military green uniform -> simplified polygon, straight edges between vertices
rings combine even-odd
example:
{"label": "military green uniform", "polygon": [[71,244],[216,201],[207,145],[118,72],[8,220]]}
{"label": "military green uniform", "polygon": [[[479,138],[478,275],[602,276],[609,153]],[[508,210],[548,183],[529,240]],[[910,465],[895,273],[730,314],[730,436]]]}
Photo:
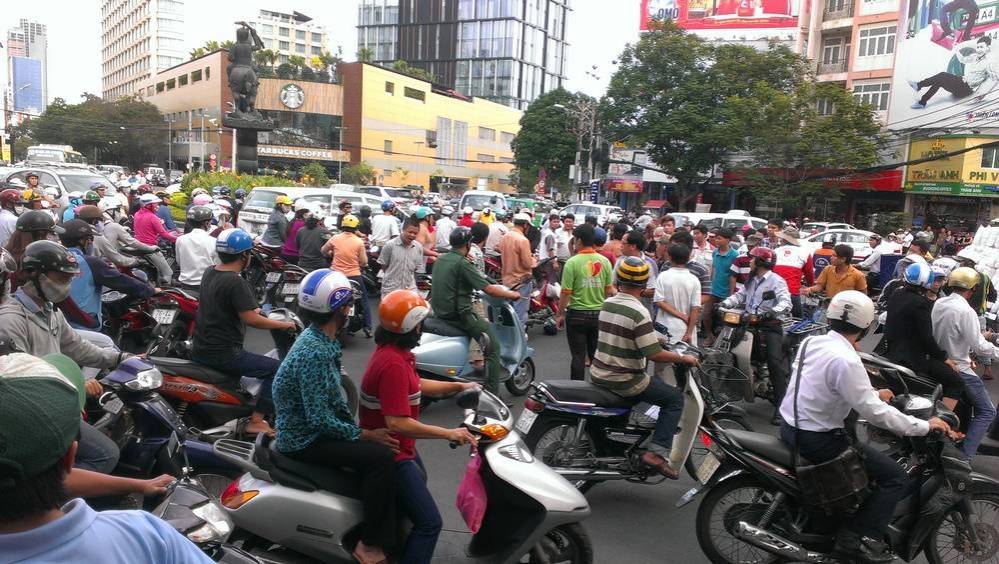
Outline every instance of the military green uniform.
{"label": "military green uniform", "polygon": [[440,256],[433,266],[431,301],[434,316],[460,327],[477,339],[483,334],[488,335],[491,344],[486,361],[486,389],[497,394],[502,372],[500,356],[500,344],[487,321],[473,311],[472,302],[473,291],[485,288],[488,284],[485,278],[466,257],[453,250]]}

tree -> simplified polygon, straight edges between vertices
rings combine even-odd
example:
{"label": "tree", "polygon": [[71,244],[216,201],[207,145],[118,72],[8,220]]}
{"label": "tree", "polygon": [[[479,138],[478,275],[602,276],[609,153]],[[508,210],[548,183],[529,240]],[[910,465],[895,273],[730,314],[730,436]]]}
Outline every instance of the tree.
{"label": "tree", "polygon": [[374,51],[369,48],[365,47],[358,50],[357,55],[357,61],[364,63],[371,63],[374,58]]}
{"label": "tree", "polygon": [[[541,168],[546,170],[548,182],[564,186],[570,186],[569,174],[570,166],[574,164],[577,148],[577,136],[575,132],[579,126],[578,119],[556,104],[568,108],[585,95],[572,93],[560,88],[540,96],[532,103],[520,118],[520,130],[510,145],[514,153],[514,163],[517,170],[518,187],[522,190],[530,191],[536,182]],[[584,147],[588,146],[584,138]]]}
{"label": "tree", "polygon": [[295,67],[289,63],[282,63],[276,68],[276,73],[279,78],[286,79],[294,78],[295,72]]}
{"label": "tree", "polygon": [[331,181],[325,168],[321,163],[314,162],[302,166],[299,170],[301,177],[301,182],[313,186],[329,186]]}
{"label": "tree", "polygon": [[391,68],[396,72],[429,82],[434,82],[434,76],[425,70],[421,68],[410,66],[405,60],[396,60],[393,64]]}
{"label": "tree", "polygon": [[743,111],[743,101],[778,92],[792,92],[807,76],[806,62],[785,47],[773,45],[768,49],[761,51],[743,45],[710,43],[667,22],[659,24],[656,30],[645,33],[637,43],[626,46],[600,108],[602,128],[618,139],[627,139],[631,145],[646,147],[651,161],[676,178],[681,208],[688,204],[713,179],[713,173],[735,153],[745,148],[748,132],[760,125],[756,117]]}
{"label": "tree", "polygon": [[270,49],[261,49],[253,53],[254,63],[259,67],[266,67],[273,66],[279,57],[278,53]]}
{"label": "tree", "polygon": [[399,166],[393,169],[392,172],[393,175],[398,174],[400,178],[401,183],[402,187],[406,185],[407,178],[411,171],[403,167]]}
{"label": "tree", "polygon": [[356,164],[353,164],[343,169],[341,176],[344,183],[358,185],[373,185],[377,176],[377,171],[367,163],[362,161]]}
{"label": "tree", "polygon": [[201,47],[197,48],[193,49],[189,52],[190,59],[196,59],[202,57],[208,53]]}

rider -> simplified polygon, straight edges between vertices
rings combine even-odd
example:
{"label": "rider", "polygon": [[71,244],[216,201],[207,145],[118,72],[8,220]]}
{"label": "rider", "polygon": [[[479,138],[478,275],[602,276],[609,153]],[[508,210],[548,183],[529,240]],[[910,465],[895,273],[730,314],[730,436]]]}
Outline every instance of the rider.
{"label": "rider", "polygon": [[330,267],[330,259],[322,253],[322,248],[329,236],[328,232],[323,226],[319,217],[314,214],[306,218],[304,227],[296,235],[296,241],[299,251],[299,261],[298,266],[307,271],[323,268]]}
{"label": "rider", "polygon": [[[93,226],[80,219],[73,219],[63,224],[64,232],[60,236],[63,244],[75,258],[80,270],[79,274],[73,277],[70,296],[77,307],[97,321],[99,328],[102,320],[102,306],[101,297],[104,286],[136,298],[147,298],[153,294],[155,289],[140,280],[123,274],[102,259],[88,253],[97,233]],[[78,329],[88,329],[75,320],[71,320],[70,325]]]}
{"label": "rider", "polygon": [[650,378],[646,371],[647,361],[666,363],[679,362],[691,366],[699,366],[696,358],[666,350],[660,345],[648,310],[640,299],[651,278],[651,269],[643,259],[638,257],[626,257],[619,261],[615,273],[618,292],[604,301],[599,316],[598,346],[590,368],[591,382],[637,403],[643,401],[661,407],[648,451],[642,456],[642,462],[671,479],[677,479],[680,471],[669,463],[669,453],[684,404],[683,392],[658,378]]}
{"label": "rider", "polygon": [[471,338],[478,339],[484,334],[488,335],[491,345],[488,349],[488,354],[486,370],[486,388],[494,393],[498,392],[502,369],[499,342],[488,321],[475,312],[472,306],[473,291],[480,290],[490,296],[512,300],[516,300],[521,297],[519,293],[500,285],[489,284],[483,276],[467,258],[472,236],[471,230],[460,226],[452,232],[450,240],[451,251],[440,256],[434,266],[432,278],[431,303],[436,317],[460,327],[468,333]]}
{"label": "rider", "polygon": [[834,247],[834,254],[831,264],[822,270],[814,285],[801,288],[801,294],[806,296],[814,292],[824,292],[830,299],[841,291],[854,290],[866,293],[868,288],[866,278],[863,273],[852,265],[853,249],[849,244],[839,244]]}
{"label": "rider", "polygon": [[444,206],[441,210],[441,218],[436,222],[435,237],[435,247],[449,249],[449,240],[450,234],[457,225],[451,217],[454,213],[454,208],[450,206]]}
{"label": "rider", "polygon": [[[400,510],[413,524],[399,559],[408,564],[428,564],[431,560],[443,522],[426,483],[426,470],[415,447],[415,438],[442,439],[458,444],[475,443],[475,437],[464,427],[448,429],[419,422],[421,394],[437,397],[455,394],[478,386],[469,382],[445,382],[420,378],[415,369],[415,359],[411,350],[419,344],[423,321],[430,312],[427,302],[410,290],[396,290],[385,296],[379,306],[379,325],[375,334],[376,349],[362,378],[359,414],[360,427],[369,430],[388,428],[399,442],[395,468],[397,494]],[[442,256],[435,267],[435,276],[441,262],[454,255],[460,262],[468,262],[453,251]]]}
{"label": "rider", "polygon": [[207,269],[218,263],[218,256],[216,252],[216,240],[208,233],[213,215],[212,210],[205,206],[193,206],[187,212],[185,227],[186,233],[177,238],[176,247],[176,256],[180,272],[178,281],[183,290],[199,292],[203,275]]}
{"label": "rider", "polygon": [[[280,365],[278,360],[243,350],[246,325],[259,329],[296,330],[295,323],[269,319],[261,314],[253,289],[239,274],[251,261],[250,252],[253,248],[253,239],[247,232],[234,228],[221,233],[215,243],[220,263],[204,272],[200,288],[200,297],[192,348],[192,360],[210,367],[236,378],[244,376],[262,379],[271,379]],[[270,426],[263,418],[263,413],[258,410],[253,413],[245,429],[245,433],[273,432]],[[271,386],[269,382],[264,385],[262,401],[269,401]]]}
{"label": "rider", "polygon": [[286,238],[281,250],[281,256],[288,262],[292,264],[298,264],[300,254],[297,242],[297,234],[304,226],[307,217],[313,213],[309,202],[304,198],[300,198],[294,202],[294,215],[289,225]]}
{"label": "rider", "polygon": [[[140,208],[133,216],[133,227],[136,239],[149,246],[157,246],[160,237],[172,243],[176,242],[177,236],[164,228],[162,221],[156,212],[160,206],[160,199],[153,194],[146,193],[140,197]],[[146,256],[157,269],[160,286],[168,286],[172,284],[173,273],[172,269],[162,253],[153,253]]]}
{"label": "rider", "polygon": [[366,338],[371,338],[371,315],[368,305],[367,289],[361,273],[368,263],[367,253],[364,244],[364,240],[356,232],[360,222],[357,217],[351,214],[347,214],[341,218],[341,233],[330,238],[323,246],[321,250],[323,254],[331,257],[333,269],[342,273],[360,286],[362,297],[357,306],[362,309],[364,325],[363,330]]}
{"label": "rider", "polygon": [[965,383],[968,394],[974,406],[974,415],[961,449],[969,459],[974,455],[996,417],[996,409],[981,378],[975,373],[969,352],[973,352],[979,359],[999,359],[999,348],[994,343],[996,335],[990,332],[982,333],[977,313],[971,305],[977,287],[981,282],[981,276],[972,268],[960,267],[950,272],[946,284],[952,294],[938,299],[932,309],[932,322],[934,339],[949,356],[957,361],[957,369]]}
{"label": "rider", "polygon": [[[746,284],[733,295],[721,302],[720,308],[742,308],[749,314],[758,316],[757,330],[765,345],[768,370],[774,393],[774,405],[779,407],[787,386],[787,371],[783,351],[783,342],[784,334],[781,321],[792,309],[791,296],[785,279],[772,271],[776,257],[775,251],[759,245],[749,253],[753,258],[752,273]],[[770,423],[776,425],[780,423],[776,411]]]}
{"label": "rider", "polygon": [[876,233],[872,233],[869,238],[869,243],[871,250],[870,255],[858,264],[858,268],[866,272],[867,285],[869,290],[879,286],[881,258],[883,254],[890,254],[882,245],[882,236]]}
{"label": "rider", "polygon": [[843,423],[852,409],[868,422],[904,436],[923,436],[933,429],[950,432],[948,424],[935,416],[927,422],[902,413],[886,403],[892,396],[890,390],[877,391],[871,387],[869,376],[855,348],[875,318],[874,306],[869,297],[857,291],[843,291],[832,299],[827,311],[830,330],[827,334],[810,337],[804,342],[795,367],[795,373],[780,408],[784,422],[781,426],[781,439],[792,448],[797,442],[800,455],[814,465],[834,459],[851,445],[860,450],[864,466],[877,487],[837,533],[834,552],[853,562],[891,562],[895,557],[887,552],[882,541],[896,505],[907,493],[908,485],[905,471],[889,456],[864,444],[851,441]]}
{"label": "rider", "polygon": [[392,200],[384,200],[381,205],[382,214],[372,217],[371,222],[371,233],[370,240],[372,245],[381,247],[400,234],[401,230],[399,219],[395,216],[396,206]]}
{"label": "rider", "polygon": [[172,216],[170,206],[171,196],[167,191],[156,191],[155,195],[160,199],[160,205],[156,210],[156,215],[161,219],[166,230],[172,232],[176,232],[177,228],[176,224]]}
{"label": "rider", "polygon": [[276,448],[287,456],[307,463],[351,468],[361,479],[361,499],[364,511],[364,522],[355,555],[362,562],[382,562],[394,546],[396,538],[395,515],[396,492],[394,456],[399,450],[399,441],[390,436],[386,428],[363,430],[356,424],[341,383],[341,346],[337,339],[338,332],[345,324],[354,300],[350,281],[341,273],[326,268],[310,272],[302,281],[298,295],[299,312],[308,326],[291,347],[274,378],[273,389],[277,429]]}
{"label": "rider", "polygon": [[[924,295],[932,285],[935,277],[929,265],[924,262],[917,262],[909,265],[904,274],[905,286],[893,294],[888,300],[884,337],[887,343],[887,357],[893,362],[899,363],[917,372],[925,373],[936,382],[943,384],[943,402],[952,411],[963,394],[965,386],[963,379],[956,371],[958,367],[957,361],[949,358],[948,353],[939,346],[933,335],[931,314],[932,302]],[[912,248],[918,244],[914,240]]]}
{"label": "rider", "polygon": [[372,210],[369,205],[361,205],[359,209],[359,219],[360,223],[357,229],[357,232],[366,239],[372,234],[372,225],[371,220]]}
{"label": "rider", "polygon": [[102,257],[111,262],[114,266],[132,268],[138,263],[138,258],[120,253],[116,245],[110,243],[105,233],[108,225],[115,221],[105,221],[106,215],[96,206],[88,205],[80,207],[77,211],[77,217],[94,227],[96,233],[93,243],[93,252],[95,256]]}
{"label": "rider", "polygon": [[8,240],[16,230],[16,225],[19,213],[16,208],[23,206],[23,202],[21,192],[11,187],[0,192],[0,246],[5,245]]}
{"label": "rider", "polygon": [[288,226],[289,222],[287,216],[291,209],[293,203],[290,197],[282,194],[276,197],[274,208],[268,219],[267,226],[265,231],[261,239],[261,243],[268,247],[279,249],[283,246],[287,236]]}

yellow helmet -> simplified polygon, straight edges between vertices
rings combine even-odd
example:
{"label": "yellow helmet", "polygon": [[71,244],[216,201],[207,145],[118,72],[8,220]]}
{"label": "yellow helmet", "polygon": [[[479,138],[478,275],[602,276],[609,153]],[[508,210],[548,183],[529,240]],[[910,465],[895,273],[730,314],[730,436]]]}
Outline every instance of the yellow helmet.
{"label": "yellow helmet", "polygon": [[973,289],[980,282],[980,275],[975,269],[968,267],[960,267],[952,270],[947,279],[947,286],[959,288],[966,290]]}
{"label": "yellow helmet", "polygon": [[649,265],[642,259],[638,257],[627,257],[618,264],[615,272],[618,283],[636,286],[645,287],[650,279],[651,274]]}
{"label": "yellow helmet", "polygon": [[359,225],[359,219],[355,216],[351,214],[347,214],[342,217],[341,223],[341,227],[348,228],[352,228],[356,229]]}
{"label": "yellow helmet", "polygon": [[291,198],[285,195],[278,195],[275,201],[275,205],[280,204],[289,205],[289,206],[293,204]]}

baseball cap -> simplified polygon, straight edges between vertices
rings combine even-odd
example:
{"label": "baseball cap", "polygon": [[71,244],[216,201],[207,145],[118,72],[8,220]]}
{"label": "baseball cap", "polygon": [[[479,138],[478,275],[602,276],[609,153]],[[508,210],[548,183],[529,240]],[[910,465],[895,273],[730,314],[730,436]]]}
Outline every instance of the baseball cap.
{"label": "baseball cap", "polygon": [[[10,480],[26,480],[48,469],[64,456],[78,436],[80,427],[80,394],[71,377],[61,371],[70,371],[64,360],[53,358],[53,363],[22,353],[13,353],[0,357],[0,428],[0,483]],[[80,370],[76,366],[73,375]]]}

